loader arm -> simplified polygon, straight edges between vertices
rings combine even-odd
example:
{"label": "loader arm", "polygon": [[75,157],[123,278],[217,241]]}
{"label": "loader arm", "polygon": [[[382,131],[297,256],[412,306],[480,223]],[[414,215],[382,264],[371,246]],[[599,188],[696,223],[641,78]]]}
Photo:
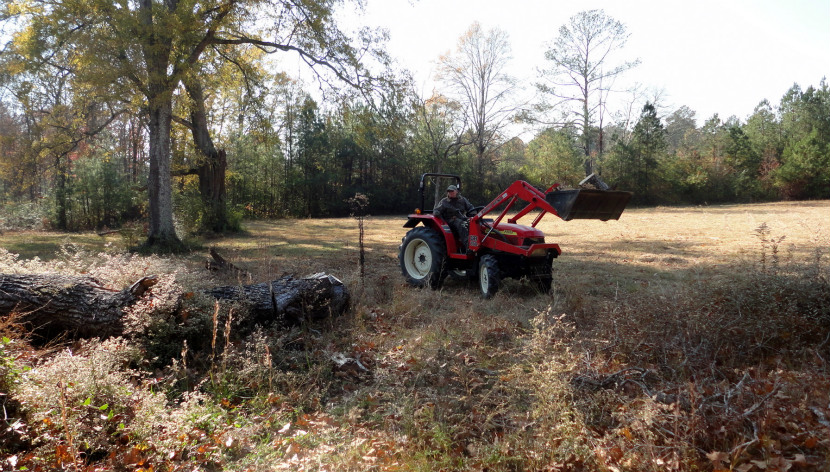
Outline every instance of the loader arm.
{"label": "loader arm", "polygon": [[528,203],[507,221],[513,225],[520,219],[529,213],[537,209],[541,210],[530,226],[535,227],[544,215],[550,213],[566,221],[574,219],[597,219],[605,221],[618,219],[630,200],[632,193],[626,191],[587,189],[560,190],[559,184],[555,184],[543,192],[524,181],[517,180],[480,211],[476,216],[480,219],[492,212],[507,200],[507,204],[496,219],[494,227],[501,221],[520,199]]}
{"label": "loader arm", "polygon": [[[543,211],[534,221],[532,225],[534,228],[545,214],[550,213],[559,216],[557,209],[548,202],[546,198],[546,193],[540,191],[525,181],[517,180],[480,211],[476,216],[477,219],[482,219],[493,211],[506,201],[508,202],[495,221],[492,226],[496,227],[517,202],[521,200],[528,203],[514,217],[509,219],[508,222],[514,224],[521,218],[537,208]],[[558,183],[547,190],[549,192],[558,187]]]}

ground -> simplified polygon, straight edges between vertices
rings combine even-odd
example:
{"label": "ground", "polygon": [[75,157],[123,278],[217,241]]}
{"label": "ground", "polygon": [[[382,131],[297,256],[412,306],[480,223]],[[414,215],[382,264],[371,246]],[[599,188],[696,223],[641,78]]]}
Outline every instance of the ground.
{"label": "ground", "polygon": [[[176,346],[172,364],[146,367],[132,359],[128,372],[115,369],[90,393],[78,394],[85,407],[45,401],[25,365],[39,365],[38,376],[71,362],[57,351],[34,352],[9,339],[5,352],[14,352],[14,395],[29,435],[51,436],[8,453],[23,465],[84,463],[89,470],[111,470],[119,462],[131,470],[374,470],[828,470],[830,443],[830,272],[828,261],[830,201],[694,207],[663,207],[626,210],[619,221],[562,221],[548,215],[539,226],[564,252],[554,263],[554,286],[551,294],[539,294],[526,282],[510,280],[493,300],[481,300],[475,287],[449,280],[439,292],[405,286],[396,258],[405,217],[370,217],[365,221],[366,277],[358,275],[358,221],[349,218],[247,222],[245,234],[202,242],[252,274],[250,282],[274,279],[284,274],[330,273],[342,279],[353,293],[352,310],[341,318],[291,330],[262,330],[235,340],[230,328],[213,323],[213,347]],[[125,239],[117,234],[104,236],[6,232],[0,236],[0,246],[21,258],[5,257],[6,271],[34,255],[70,266],[101,250],[115,260]],[[92,431],[76,431],[62,422],[60,412],[106,430],[109,422],[89,417],[85,409],[116,405],[118,395],[101,391],[100,384],[123,375],[131,378],[141,402],[118,411],[125,433],[116,440],[101,438],[102,457],[81,454],[78,437],[98,438]],[[182,287],[249,282],[204,271],[205,249],[177,258],[128,260],[134,274],[174,264]],[[74,359],[96,359],[115,350],[107,344],[74,348]],[[136,417],[152,411],[165,426],[151,435]],[[68,240],[77,244],[70,255],[56,251]],[[165,391],[166,416],[154,408]],[[72,388],[65,386],[54,398],[71,398]],[[136,341],[125,340],[118,353],[135,348]]]}

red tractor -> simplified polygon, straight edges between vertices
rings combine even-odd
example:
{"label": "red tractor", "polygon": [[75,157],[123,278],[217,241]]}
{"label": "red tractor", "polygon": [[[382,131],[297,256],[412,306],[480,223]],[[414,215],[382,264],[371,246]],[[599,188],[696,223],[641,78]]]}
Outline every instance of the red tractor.
{"label": "red tractor", "polygon": [[[411,228],[402,240],[399,250],[399,262],[403,274],[409,284],[420,287],[439,288],[447,276],[463,277],[477,282],[483,298],[490,298],[496,293],[503,278],[527,278],[542,292],[549,292],[552,281],[552,261],[562,253],[559,244],[545,243],[545,234],[535,227],[545,214],[551,213],[566,221],[574,219],[618,219],[631,197],[631,192],[608,190],[604,183],[593,175],[582,181],[580,188],[589,181],[598,188],[586,189],[560,190],[558,183],[543,192],[523,181],[516,181],[486,206],[476,207],[466,215],[469,235],[465,250],[446,222],[425,208],[425,184],[428,177],[451,178],[460,191],[461,179],[459,175],[427,173],[421,176],[419,188],[420,207],[410,214],[404,228]],[[518,220],[536,210],[535,217],[530,226],[518,224]],[[495,218],[491,217],[498,209],[502,209]]]}

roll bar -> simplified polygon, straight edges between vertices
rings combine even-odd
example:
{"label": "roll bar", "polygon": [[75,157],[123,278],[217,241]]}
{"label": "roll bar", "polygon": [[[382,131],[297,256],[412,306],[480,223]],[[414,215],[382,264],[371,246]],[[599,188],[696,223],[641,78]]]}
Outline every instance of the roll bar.
{"label": "roll bar", "polygon": [[424,173],[421,177],[418,191],[420,199],[420,206],[419,208],[423,211],[425,211],[425,181],[427,177],[441,177],[454,178],[456,181],[456,185],[461,192],[461,176],[453,174],[435,173]]}

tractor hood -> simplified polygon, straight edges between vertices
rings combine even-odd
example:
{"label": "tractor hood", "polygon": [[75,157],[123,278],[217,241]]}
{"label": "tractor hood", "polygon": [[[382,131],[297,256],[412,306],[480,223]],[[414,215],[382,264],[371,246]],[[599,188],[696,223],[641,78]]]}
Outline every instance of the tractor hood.
{"label": "tractor hood", "polygon": [[522,238],[544,238],[544,232],[536,228],[518,224],[504,223],[499,223],[495,228],[504,235],[514,236],[518,236]]}

